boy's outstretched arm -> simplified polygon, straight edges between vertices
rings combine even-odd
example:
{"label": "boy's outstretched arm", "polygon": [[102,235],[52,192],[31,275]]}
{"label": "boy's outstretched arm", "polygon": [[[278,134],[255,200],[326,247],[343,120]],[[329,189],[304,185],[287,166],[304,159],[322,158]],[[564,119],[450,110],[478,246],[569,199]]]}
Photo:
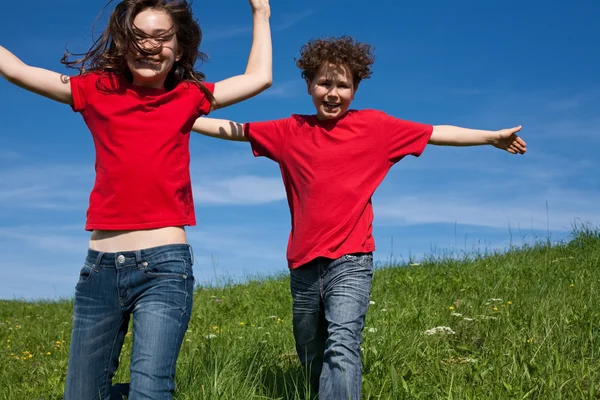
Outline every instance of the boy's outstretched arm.
{"label": "boy's outstretched arm", "polygon": [[513,154],[524,154],[526,151],[526,142],[516,134],[521,130],[521,126],[496,131],[478,130],[446,125],[439,125],[433,127],[433,132],[429,141],[430,144],[448,146],[468,146],[485,145],[489,144]]}
{"label": "boy's outstretched arm", "polygon": [[253,17],[253,40],[245,74],[232,77],[216,83],[214,90],[214,103],[212,109],[222,108],[236,103],[254,96],[258,94],[271,86],[272,82],[272,44],[269,20],[270,16],[270,8],[268,0],[249,0],[252,7]]}
{"label": "boy's outstretched arm", "polygon": [[30,66],[24,63],[18,58],[4,47],[0,46],[0,75],[12,83],[27,90],[66,104],[73,104],[71,88],[68,76],[44,69]]}
{"label": "boy's outstretched arm", "polygon": [[196,132],[204,135],[227,140],[236,141],[248,141],[244,133],[243,125],[233,121],[203,117],[196,120],[193,126],[192,130]]}

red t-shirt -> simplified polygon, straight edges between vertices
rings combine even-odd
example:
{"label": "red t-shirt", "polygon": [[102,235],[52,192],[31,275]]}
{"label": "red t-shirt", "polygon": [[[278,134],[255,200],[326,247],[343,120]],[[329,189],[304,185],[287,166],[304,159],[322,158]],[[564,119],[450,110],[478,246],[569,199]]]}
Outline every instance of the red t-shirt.
{"label": "red t-shirt", "polygon": [[[89,73],[70,78],[74,106],[73,110],[81,113],[93,137],[96,153],[96,181],[91,193],[85,230],[136,230],[175,226],[196,225],[189,168],[189,134],[196,118],[209,113],[211,105],[205,94],[198,85],[187,82],[180,83],[172,90],[145,88],[131,84],[124,77],[107,73]],[[214,84],[203,84],[212,93],[214,89]]]}
{"label": "red t-shirt", "polygon": [[375,247],[372,231],[373,214],[371,197],[393,164],[408,155],[419,156],[428,142],[433,130],[432,126],[398,119],[376,110],[351,110],[337,120],[320,121],[314,116],[294,115],[289,118],[272,121],[245,124],[245,133],[251,144],[255,156],[265,156],[279,163],[291,214],[291,229],[287,252],[289,267],[296,268],[318,257],[337,258],[345,254],[374,251]]}

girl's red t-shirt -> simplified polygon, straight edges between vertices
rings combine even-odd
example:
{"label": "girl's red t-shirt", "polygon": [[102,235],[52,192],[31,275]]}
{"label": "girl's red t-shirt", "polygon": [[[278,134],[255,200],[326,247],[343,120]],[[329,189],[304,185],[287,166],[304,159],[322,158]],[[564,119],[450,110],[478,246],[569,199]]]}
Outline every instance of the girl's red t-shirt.
{"label": "girl's red t-shirt", "polygon": [[[189,166],[190,161],[189,140],[191,128],[198,117],[209,113],[211,104],[204,91],[195,83],[183,82],[171,90],[145,88],[133,85],[122,76],[116,74],[92,72],[70,78],[73,100],[73,110],[81,114],[92,135],[96,152],[95,170],[96,174],[95,184],[91,193],[87,215],[86,230],[138,230],[175,226],[196,225]],[[204,87],[213,94],[214,84],[204,83]]]}

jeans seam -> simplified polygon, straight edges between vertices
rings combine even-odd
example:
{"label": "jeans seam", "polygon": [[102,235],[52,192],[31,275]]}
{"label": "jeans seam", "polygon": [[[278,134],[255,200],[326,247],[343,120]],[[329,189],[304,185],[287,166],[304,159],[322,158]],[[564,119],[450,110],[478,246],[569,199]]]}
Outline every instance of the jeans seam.
{"label": "jeans seam", "polygon": [[115,347],[120,330],[121,325],[122,327],[123,321],[123,317],[121,317],[119,328],[116,332],[115,337],[114,335],[113,341],[108,359],[106,362],[106,366],[105,370],[106,375],[106,379],[104,383],[103,394],[103,399],[107,393],[106,392],[106,388],[110,388],[108,394],[110,394],[110,389],[112,385],[112,378],[108,375],[110,375],[110,365],[115,348]]}
{"label": "jeans seam", "polygon": [[[183,345],[184,340],[187,329],[183,333],[181,343],[179,347],[175,346],[172,347],[172,351],[170,356],[169,365],[170,366],[169,377],[170,382],[172,382],[174,386],[174,374],[171,380],[171,374],[173,369],[176,369],[177,355]],[[183,318],[187,313],[187,302],[189,295],[187,289],[185,291],[185,296],[183,310],[178,320],[178,331],[181,331],[182,327],[182,322]]]}

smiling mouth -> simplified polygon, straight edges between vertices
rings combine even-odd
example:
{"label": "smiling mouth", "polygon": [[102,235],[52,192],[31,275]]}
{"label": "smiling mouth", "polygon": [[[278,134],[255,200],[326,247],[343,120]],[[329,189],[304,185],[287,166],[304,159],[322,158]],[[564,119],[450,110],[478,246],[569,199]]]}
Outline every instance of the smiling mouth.
{"label": "smiling mouth", "polygon": [[326,101],[322,104],[328,109],[334,109],[340,107],[341,104],[340,103],[328,102]]}
{"label": "smiling mouth", "polygon": [[155,65],[160,65],[160,61],[155,59],[143,58],[139,58],[135,61],[141,64],[150,65],[157,66]]}

